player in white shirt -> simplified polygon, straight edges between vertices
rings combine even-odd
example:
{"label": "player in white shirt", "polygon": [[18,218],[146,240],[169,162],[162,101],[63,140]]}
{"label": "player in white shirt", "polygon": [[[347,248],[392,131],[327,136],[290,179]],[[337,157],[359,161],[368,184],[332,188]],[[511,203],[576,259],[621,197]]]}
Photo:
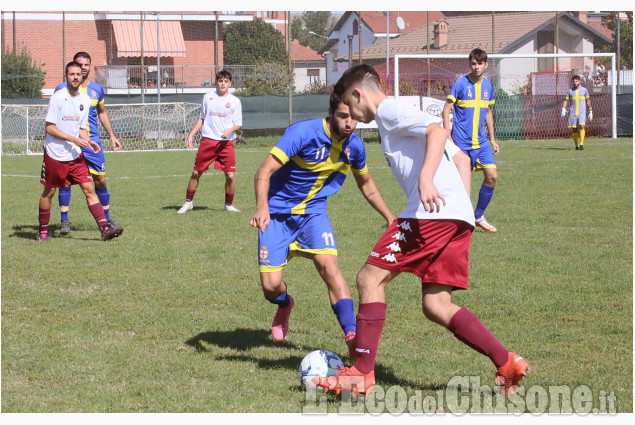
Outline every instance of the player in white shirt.
{"label": "player in white shirt", "polygon": [[79,91],[79,86],[82,80],[82,68],[80,64],[74,61],[67,64],[65,72],[68,86],[52,94],[49,104],[46,120],[46,130],[45,149],[40,181],[45,186],[39,202],[39,230],[35,238],[40,241],[48,241],[48,228],[52,200],[57,188],[63,188],[67,186],[67,182],[71,184],[79,184],[86,198],[89,209],[94,217],[101,232],[101,240],[109,240],[118,236],[120,232],[108,225],[103,208],[96,194],[90,173],[83,156],[81,148],[88,147],[96,154],[100,151],[99,145],[90,139],[86,129],[89,110],[91,103],[89,96]]}
{"label": "player in white shirt", "polygon": [[194,135],[201,129],[202,139],[195,160],[194,168],[187,187],[185,202],[177,213],[185,213],[193,208],[193,200],[201,175],[208,170],[211,163],[215,161],[214,168],[225,172],[225,210],[233,212],[240,212],[233,205],[235,186],[234,173],[236,164],[235,160],[234,141],[236,137],[236,133],[242,126],[242,109],[240,100],[229,92],[232,82],[231,74],[224,70],[216,73],[216,90],[208,93],[204,96],[199,117],[188,137],[186,147],[191,150]]}
{"label": "player in white shirt", "polygon": [[457,339],[490,358],[497,368],[496,377],[503,393],[512,394],[530,367],[525,360],[505,348],[472,312],[451,302],[452,290],[467,289],[469,248],[474,227],[474,214],[467,190],[469,186],[462,176],[469,173],[469,160],[465,162],[466,155],[448,140],[449,133],[441,125],[441,121],[398,100],[389,99],[382,91],[379,76],[370,65],[357,65],[346,71],[335,86],[334,91],[350,109],[353,118],[364,123],[376,120],[381,140],[381,146],[391,170],[408,199],[407,207],[379,239],[357,277],[359,299],[356,358],[353,367],[339,369],[335,378],[313,378],[316,384],[336,393],[343,391],[368,394],[373,391],[375,382],[374,372],[377,349],[386,318],[385,286],[401,272],[410,272],[421,278],[422,292],[422,307],[425,317],[451,331]]}

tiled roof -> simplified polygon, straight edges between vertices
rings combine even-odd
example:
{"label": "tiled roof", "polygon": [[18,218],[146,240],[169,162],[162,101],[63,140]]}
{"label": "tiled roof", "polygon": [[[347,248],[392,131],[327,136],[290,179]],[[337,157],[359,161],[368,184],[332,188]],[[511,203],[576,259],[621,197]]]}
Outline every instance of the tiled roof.
{"label": "tiled roof", "polygon": [[307,46],[302,46],[298,41],[294,39],[291,43],[291,61],[325,61],[325,58],[320,55],[315,51]]}
{"label": "tiled roof", "polygon": [[[492,14],[481,14],[479,15],[448,17],[441,19],[448,24],[447,44],[439,49],[433,49],[432,45],[434,37],[433,31],[435,22],[420,27],[390,40],[390,55],[399,54],[417,54],[426,53],[427,39],[426,31],[429,27],[430,53],[466,54],[476,47],[492,53]],[[555,18],[555,12],[496,12],[494,16],[495,32],[495,53],[505,53],[505,49],[528,34],[545,25],[551,20]],[[380,42],[362,49],[362,57],[366,59],[380,59],[386,57],[386,42]],[[561,12],[560,19],[566,18],[571,22],[584,25],[570,14]],[[601,33],[587,25],[590,33],[603,37]],[[347,54],[337,59],[347,61]]]}
{"label": "tiled roof", "polygon": [[[439,11],[422,12],[420,11],[391,11],[389,17],[390,33],[407,32],[411,30],[427,23],[427,17],[429,12],[430,22],[444,17],[443,13]],[[386,16],[384,12],[368,11],[361,11],[360,14],[363,22],[375,33],[386,33]],[[341,29],[342,25],[352,13],[358,13],[349,11],[344,13],[334,27],[334,31]],[[404,21],[405,27],[403,31],[399,30],[396,23],[397,17],[401,17]]]}

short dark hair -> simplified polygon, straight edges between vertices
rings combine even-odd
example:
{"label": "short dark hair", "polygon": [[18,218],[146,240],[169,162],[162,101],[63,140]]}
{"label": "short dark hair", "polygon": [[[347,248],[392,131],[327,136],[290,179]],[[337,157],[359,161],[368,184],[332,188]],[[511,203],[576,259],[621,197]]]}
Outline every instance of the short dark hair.
{"label": "short dark hair", "polygon": [[573,74],[572,81],[576,79],[581,80],[581,79],[580,75],[576,75],[578,74],[574,75]]}
{"label": "short dark hair", "polygon": [[222,78],[226,78],[229,79],[230,83],[232,81],[232,77],[230,72],[226,70],[222,70],[218,72],[215,77],[216,79],[216,81]]}
{"label": "short dark hair", "polygon": [[86,52],[80,51],[75,54],[73,58],[73,61],[75,61],[79,58],[83,58],[88,59],[92,64],[92,61],[90,55]]}
{"label": "short dark hair", "polygon": [[65,75],[68,75],[68,69],[71,67],[77,67],[81,69],[82,67],[79,63],[73,60],[74,61],[68,62],[65,68]]}
{"label": "short dark hair", "polygon": [[330,111],[334,112],[339,106],[342,101],[340,97],[333,91],[330,96],[329,101],[329,107]]}
{"label": "short dark hair", "polygon": [[368,80],[376,84],[381,91],[381,80],[376,70],[371,66],[367,64],[360,64],[352,67],[345,71],[340,79],[335,85],[333,91],[340,99],[344,93],[354,87]]}
{"label": "short dark hair", "polygon": [[469,59],[470,63],[473,59],[479,62],[487,62],[488,58],[488,57],[487,53],[483,50],[479,48],[475,48],[470,52],[469,57]]}

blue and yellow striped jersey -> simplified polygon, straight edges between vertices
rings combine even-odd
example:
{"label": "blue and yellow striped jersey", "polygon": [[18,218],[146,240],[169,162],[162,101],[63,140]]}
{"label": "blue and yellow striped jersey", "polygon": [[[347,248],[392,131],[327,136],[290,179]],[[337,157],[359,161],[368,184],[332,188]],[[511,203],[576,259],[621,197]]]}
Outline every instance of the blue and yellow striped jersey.
{"label": "blue and yellow striped jersey", "polygon": [[354,173],[360,175],[367,173],[365,150],[362,141],[356,133],[352,133],[347,139],[336,140],[329,132],[326,119],[313,119],[295,123],[288,127],[282,137],[269,153],[275,157],[284,165],[272,175],[268,197],[270,213],[305,214],[326,211],[327,197],[337,192],[341,187],[351,166]]}
{"label": "blue and yellow striped jersey", "polygon": [[447,98],[456,104],[454,106],[453,118],[452,137],[455,143],[463,150],[470,150],[480,148],[480,143],[487,143],[487,138],[485,125],[485,121],[487,110],[491,105],[495,103],[493,85],[488,79],[483,78],[481,83],[474,83],[468,75],[458,79],[453,85]]}
{"label": "blue and yellow striped jersey", "polygon": [[[89,111],[87,127],[86,129],[91,139],[98,143],[101,147],[101,141],[99,135],[99,120],[97,112],[97,105],[104,102],[104,90],[101,85],[91,80],[90,79],[88,84],[85,88],[80,85],[79,90],[89,96],[91,100],[91,105]],[[67,86],[67,82],[63,82],[56,87],[55,92]],[[90,148],[84,148],[91,152]]]}

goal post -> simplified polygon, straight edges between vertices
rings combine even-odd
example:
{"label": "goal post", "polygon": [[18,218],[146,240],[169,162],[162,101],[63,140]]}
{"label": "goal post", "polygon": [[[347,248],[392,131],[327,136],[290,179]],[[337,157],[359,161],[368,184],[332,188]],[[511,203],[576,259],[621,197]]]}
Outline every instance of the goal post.
{"label": "goal post", "polygon": [[[617,138],[617,83],[614,53],[574,53],[568,54],[488,54],[488,68],[484,75],[494,84],[496,103],[493,107],[497,138],[532,139],[570,137],[566,119],[560,116],[560,110],[573,75],[580,75],[584,86],[588,89],[593,110],[593,120],[587,123],[587,135]],[[455,80],[469,73],[467,54],[456,55],[446,54],[399,54],[394,56],[394,80],[384,82],[394,90],[395,96],[421,96],[445,101]]]}

